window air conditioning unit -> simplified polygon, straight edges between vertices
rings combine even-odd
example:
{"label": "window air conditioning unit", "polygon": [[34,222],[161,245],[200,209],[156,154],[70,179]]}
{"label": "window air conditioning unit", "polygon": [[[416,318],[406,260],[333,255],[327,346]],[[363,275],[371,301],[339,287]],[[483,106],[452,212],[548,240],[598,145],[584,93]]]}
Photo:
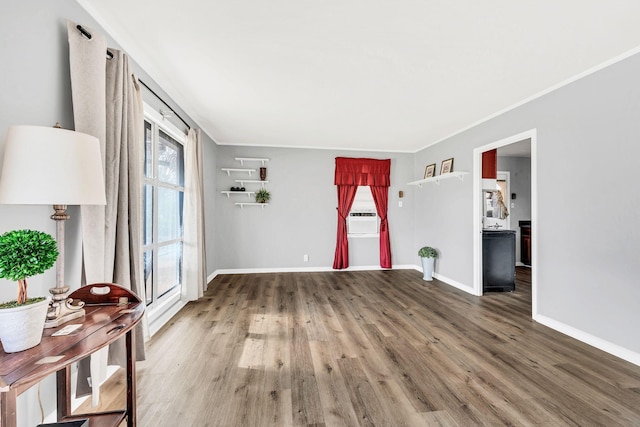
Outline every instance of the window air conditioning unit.
{"label": "window air conditioning unit", "polygon": [[348,230],[348,234],[378,234],[378,215],[374,212],[354,212],[352,211],[348,218],[347,224]]}

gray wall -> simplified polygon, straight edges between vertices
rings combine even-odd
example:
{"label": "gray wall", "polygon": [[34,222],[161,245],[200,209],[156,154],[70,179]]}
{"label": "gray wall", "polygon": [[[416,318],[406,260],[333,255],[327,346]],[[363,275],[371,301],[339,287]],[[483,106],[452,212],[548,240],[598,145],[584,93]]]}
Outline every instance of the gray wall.
{"label": "gray wall", "polygon": [[[99,31],[108,38],[110,47],[119,47],[74,0],[63,0],[52,2],[44,0],[28,0],[12,3],[10,8],[5,8],[0,16],[0,52],[5,60],[0,61],[0,135],[0,162],[3,157],[6,133],[10,125],[29,125],[52,126],[59,121],[63,128],[74,129],[69,72],[66,21],[68,19]],[[55,224],[49,217],[52,211],[50,206],[22,206],[0,205],[0,233],[17,228],[33,228],[55,235]],[[71,219],[66,223],[66,282],[72,287],[80,282],[80,271],[79,208],[70,206]],[[53,269],[29,280],[30,294],[48,294],[48,288],[55,283],[55,273]],[[193,125],[186,114],[175,104],[135,62],[135,58],[131,58],[134,72],[182,116]],[[204,134],[205,172],[211,170],[217,148],[210,138]],[[0,278],[0,301],[15,298],[15,285]],[[142,92],[145,102],[155,107],[166,107],[143,87]],[[207,230],[207,240],[211,241],[216,227],[211,223]],[[215,176],[205,179],[205,190],[215,185]],[[180,128],[186,127],[174,117],[170,121]]]}
{"label": "gray wall", "polygon": [[[25,0],[4,5],[0,17],[0,88],[0,166],[3,156],[6,133],[10,125],[29,125],[52,126],[59,121],[63,128],[73,129],[73,120],[69,74],[66,19],[78,22],[108,36],[74,0]],[[49,217],[52,211],[50,206],[20,206],[0,205],[0,233],[19,228],[32,228],[55,235],[55,224]],[[81,249],[79,228],[80,222],[79,208],[69,207],[71,218],[66,224],[65,282],[74,289],[80,284]],[[41,423],[35,387],[18,398],[19,426],[31,426]],[[48,295],[48,289],[55,285],[55,270],[51,270],[29,280],[29,295]],[[132,65],[135,73],[176,109],[183,118],[190,120],[134,61]],[[45,414],[55,409],[54,393],[55,387],[53,378],[48,378],[43,385],[42,392]],[[0,279],[0,301],[15,299],[17,287],[15,283]],[[211,170],[217,148],[210,138],[205,137],[205,173]],[[207,224],[207,244],[212,244],[215,223]],[[143,88],[143,98],[152,105],[161,104]],[[205,189],[215,186],[215,176],[208,176],[205,182]],[[118,47],[111,39],[109,47]],[[181,123],[173,119],[174,124],[183,127]],[[208,267],[213,271],[213,265],[209,262]]]}
{"label": "gray wall", "polygon": [[[416,187],[414,191],[415,215],[414,247],[431,246],[438,250],[438,257],[435,262],[435,272],[442,278],[472,287],[473,257],[473,236],[470,230],[473,219],[473,205],[471,196],[473,180],[470,173],[461,181],[455,178],[441,181],[439,185],[432,183],[425,183],[421,189]],[[440,167],[443,160],[454,158],[453,171],[461,171],[472,172],[472,156],[469,148],[457,142],[439,143],[414,155],[415,175],[414,180],[421,179],[424,175],[424,169],[428,165],[436,162],[436,174],[440,175]]]}
{"label": "gray wall", "polygon": [[520,235],[519,221],[524,220],[531,220],[531,159],[520,157],[506,157],[498,155],[498,171],[510,171],[510,186],[511,192],[516,194],[516,200],[512,200],[513,208],[509,205],[510,223],[511,230],[516,230],[516,261],[521,262]]}
{"label": "gray wall", "polygon": [[[215,237],[215,260],[220,269],[263,269],[330,268],[333,262],[336,240],[337,215],[336,210],[337,203],[336,188],[333,183],[336,157],[391,158],[391,186],[389,192],[389,218],[393,265],[416,264],[411,238],[413,226],[413,214],[411,203],[404,202],[402,207],[398,206],[398,190],[407,190],[405,183],[412,179],[412,156],[408,154],[252,147],[218,146],[217,169],[218,188],[207,196],[216,199],[215,212],[218,232]],[[272,194],[271,204],[263,209],[259,207],[238,207],[233,203],[248,200],[246,195],[233,195],[229,198],[219,192],[239,185],[233,180],[248,177],[245,173],[228,175],[219,168],[241,168],[235,157],[269,158],[266,187]],[[379,239],[375,238],[349,239],[350,266],[379,266]],[[259,189],[255,184],[245,184],[246,190]],[[309,262],[303,262],[303,254],[309,254]],[[260,167],[259,163],[245,166]],[[209,216],[206,223],[212,222]]]}
{"label": "gray wall", "polygon": [[218,261],[215,255],[217,247],[215,236],[217,231],[218,217],[216,210],[217,198],[216,191],[218,184],[218,171],[216,166],[216,162],[218,155],[218,145],[213,142],[209,137],[202,135],[206,138],[203,147],[203,165],[205,220],[205,233],[206,261],[206,272],[208,277],[212,276],[218,267]]}
{"label": "gray wall", "polygon": [[[637,188],[637,160],[640,155],[640,84],[640,55],[636,55],[417,153],[415,159],[416,171],[422,170],[426,164],[455,156],[456,170],[471,170],[473,149],[537,127],[538,158],[537,169],[538,223],[533,225],[537,230],[538,258],[532,261],[538,266],[538,307],[540,316],[619,349],[640,353],[637,326],[640,322],[640,291],[636,268],[640,246],[640,228],[636,226],[640,217],[640,193]],[[416,200],[417,210],[425,219],[416,226],[416,240],[438,246],[442,249],[440,273],[470,286],[473,282],[472,245],[473,232],[472,179],[462,182],[452,182],[417,192]]]}

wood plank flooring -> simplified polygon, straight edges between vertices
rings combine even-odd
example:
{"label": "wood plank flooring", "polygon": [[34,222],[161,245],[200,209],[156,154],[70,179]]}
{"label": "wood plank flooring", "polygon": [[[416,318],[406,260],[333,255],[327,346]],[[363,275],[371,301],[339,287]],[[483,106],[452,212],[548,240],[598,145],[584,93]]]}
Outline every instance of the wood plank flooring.
{"label": "wood plank flooring", "polygon": [[[640,426],[640,368],[554,331],[531,320],[530,270],[518,267],[518,285],[514,293],[492,293],[477,298],[437,281],[424,282],[417,270],[310,273],[284,273],[217,276],[202,299],[186,306],[148,345],[147,360],[138,364],[138,425],[143,427],[184,426],[599,426]],[[123,398],[123,378],[119,374],[102,391],[103,406],[119,406]]]}

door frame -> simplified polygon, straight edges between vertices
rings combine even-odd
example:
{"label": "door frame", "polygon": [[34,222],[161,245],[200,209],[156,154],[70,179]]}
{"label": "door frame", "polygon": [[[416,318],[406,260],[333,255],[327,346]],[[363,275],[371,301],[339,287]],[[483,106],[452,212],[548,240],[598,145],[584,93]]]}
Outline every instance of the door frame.
{"label": "door frame", "polygon": [[532,318],[536,317],[538,312],[537,307],[537,278],[538,258],[537,254],[538,240],[538,229],[537,224],[538,208],[537,185],[537,130],[536,128],[475,148],[473,152],[473,235],[474,254],[473,258],[474,270],[474,281],[473,294],[479,296],[483,295],[482,282],[482,219],[483,215],[482,204],[482,156],[483,152],[525,140],[530,138],[531,144],[531,201],[532,243],[531,247],[532,259]]}

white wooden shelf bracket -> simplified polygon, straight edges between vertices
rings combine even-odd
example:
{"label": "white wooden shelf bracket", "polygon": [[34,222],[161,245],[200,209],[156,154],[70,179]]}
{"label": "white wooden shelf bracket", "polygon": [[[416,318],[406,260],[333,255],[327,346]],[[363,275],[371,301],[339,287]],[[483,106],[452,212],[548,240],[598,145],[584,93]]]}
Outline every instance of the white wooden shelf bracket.
{"label": "white wooden shelf bracket", "polygon": [[241,207],[239,208],[244,209],[244,206],[261,206],[262,210],[264,210],[264,207],[269,205],[267,204],[269,203],[250,203],[238,202],[234,204]]}
{"label": "white wooden shelf bracket", "polygon": [[235,160],[238,161],[242,164],[243,166],[245,161],[250,162],[261,162],[262,166],[265,166],[265,163],[269,161],[269,159],[267,158],[252,158],[236,157]]}
{"label": "white wooden shelf bracket", "polygon": [[241,186],[244,186],[245,183],[256,184],[261,184],[264,189],[265,184],[269,182],[270,181],[254,180],[245,180],[239,179],[234,181],[241,184]]}
{"label": "white wooden shelf bracket", "polygon": [[231,172],[238,172],[243,173],[241,172],[248,173],[250,177],[251,175],[252,177],[252,173],[256,172],[256,169],[247,169],[229,168],[221,168],[221,170],[227,172],[227,175],[230,176],[231,174]]}
{"label": "white wooden shelf bracket", "polygon": [[221,193],[226,195],[229,199],[231,194],[237,195],[235,194],[242,195],[247,195],[247,197],[251,197],[252,194],[255,194],[255,192],[251,191],[221,191]]}

